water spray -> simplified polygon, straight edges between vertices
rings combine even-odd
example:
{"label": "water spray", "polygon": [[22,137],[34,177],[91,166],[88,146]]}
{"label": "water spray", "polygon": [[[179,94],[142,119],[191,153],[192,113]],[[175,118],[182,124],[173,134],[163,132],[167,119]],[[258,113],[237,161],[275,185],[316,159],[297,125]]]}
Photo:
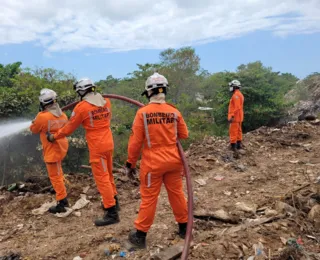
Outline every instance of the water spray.
{"label": "water spray", "polygon": [[[192,239],[193,217],[193,195],[191,179],[190,172],[185,155],[181,144],[179,140],[177,144],[177,145],[181,159],[183,164],[186,180],[187,187],[188,201],[188,220],[187,229],[184,246],[181,259],[183,260],[187,260],[188,258],[189,251],[190,245]],[[135,105],[139,107],[143,107],[145,105],[141,103],[132,99],[123,96],[112,94],[104,94],[103,97],[113,99],[121,100]],[[79,101],[70,104],[62,108],[63,111],[71,109],[76,105]]]}
{"label": "water spray", "polygon": [[0,125],[0,139],[11,135],[16,134],[27,128],[31,125],[31,121],[24,120],[22,121],[16,121],[10,122],[3,124]]}

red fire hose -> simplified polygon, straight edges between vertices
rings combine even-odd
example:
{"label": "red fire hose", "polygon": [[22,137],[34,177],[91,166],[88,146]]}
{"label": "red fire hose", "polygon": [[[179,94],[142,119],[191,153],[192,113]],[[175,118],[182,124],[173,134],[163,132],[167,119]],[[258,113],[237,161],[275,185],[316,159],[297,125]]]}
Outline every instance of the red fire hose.
{"label": "red fire hose", "polygon": [[[188,218],[187,231],[183,250],[182,254],[181,259],[184,260],[188,259],[189,250],[192,237],[193,219],[193,195],[191,179],[189,168],[184,153],[181,143],[178,140],[177,146],[183,163],[186,179],[188,198]],[[108,98],[121,100],[135,105],[139,107],[143,107],[145,105],[139,102],[123,96],[111,94],[104,94],[103,97]],[[62,108],[63,111],[71,109],[79,102],[74,102]]]}

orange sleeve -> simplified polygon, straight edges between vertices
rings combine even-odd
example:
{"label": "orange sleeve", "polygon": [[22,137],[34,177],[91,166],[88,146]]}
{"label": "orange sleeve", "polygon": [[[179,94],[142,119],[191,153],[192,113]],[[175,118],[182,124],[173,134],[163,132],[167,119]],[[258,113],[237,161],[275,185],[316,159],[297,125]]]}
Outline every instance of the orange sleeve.
{"label": "orange sleeve", "polygon": [[55,140],[60,139],[67,136],[71,135],[79,126],[82,122],[82,117],[80,109],[79,110],[76,106],[72,113],[70,119],[65,126],[60,129],[59,131],[54,134],[54,138]]}
{"label": "orange sleeve", "polygon": [[34,120],[30,127],[30,131],[34,134],[37,134],[41,132],[43,126],[42,121],[41,115],[39,112],[38,114]]}
{"label": "orange sleeve", "polygon": [[186,124],[181,114],[179,112],[178,123],[178,139],[187,139],[188,137],[188,129]]}
{"label": "orange sleeve", "polygon": [[137,113],[133,123],[131,137],[130,135],[128,146],[128,162],[131,163],[133,169],[134,168],[136,167],[136,163],[140,155],[141,149],[144,142],[145,137],[145,133],[143,120],[142,115],[141,113]]}

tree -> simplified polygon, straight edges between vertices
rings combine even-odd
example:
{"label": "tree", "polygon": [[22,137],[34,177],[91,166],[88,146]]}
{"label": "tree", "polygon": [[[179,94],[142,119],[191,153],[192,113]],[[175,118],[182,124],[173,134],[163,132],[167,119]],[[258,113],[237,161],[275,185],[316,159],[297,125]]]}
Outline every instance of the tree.
{"label": "tree", "polygon": [[288,105],[284,98],[284,94],[294,87],[297,78],[290,74],[282,74],[279,72],[273,72],[271,67],[266,67],[259,61],[244,65],[240,65],[235,73],[227,72],[217,74],[219,75],[214,74],[211,78],[217,78],[219,83],[221,86],[212,104],[215,109],[214,112],[217,123],[227,125],[227,113],[230,95],[227,83],[234,79],[239,79],[242,85],[242,89],[245,99],[245,113],[244,130],[249,131],[264,125],[268,125],[274,123],[282,117],[286,112]]}
{"label": "tree", "polygon": [[21,68],[19,67],[23,64],[20,62],[16,62],[14,63],[5,65],[0,64],[0,87],[12,87],[14,83],[12,81],[15,77],[17,75],[21,72]]}

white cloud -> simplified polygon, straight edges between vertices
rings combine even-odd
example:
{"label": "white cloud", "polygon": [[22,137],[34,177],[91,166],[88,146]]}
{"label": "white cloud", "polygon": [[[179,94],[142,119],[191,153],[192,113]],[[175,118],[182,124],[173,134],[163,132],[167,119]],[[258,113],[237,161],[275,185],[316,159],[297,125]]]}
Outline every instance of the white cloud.
{"label": "white cloud", "polygon": [[40,0],[1,0],[0,21],[0,44],[31,42],[44,46],[46,53],[79,50],[87,48],[98,48],[107,51],[123,51],[146,48],[151,49],[161,49],[169,47],[179,47],[184,45],[199,44],[238,37],[259,30],[268,30],[279,36],[286,36],[292,34],[307,34],[320,32],[320,0],[314,0],[212,0],[121,0],[115,1],[107,0],[95,0],[91,1],[81,0]]}

